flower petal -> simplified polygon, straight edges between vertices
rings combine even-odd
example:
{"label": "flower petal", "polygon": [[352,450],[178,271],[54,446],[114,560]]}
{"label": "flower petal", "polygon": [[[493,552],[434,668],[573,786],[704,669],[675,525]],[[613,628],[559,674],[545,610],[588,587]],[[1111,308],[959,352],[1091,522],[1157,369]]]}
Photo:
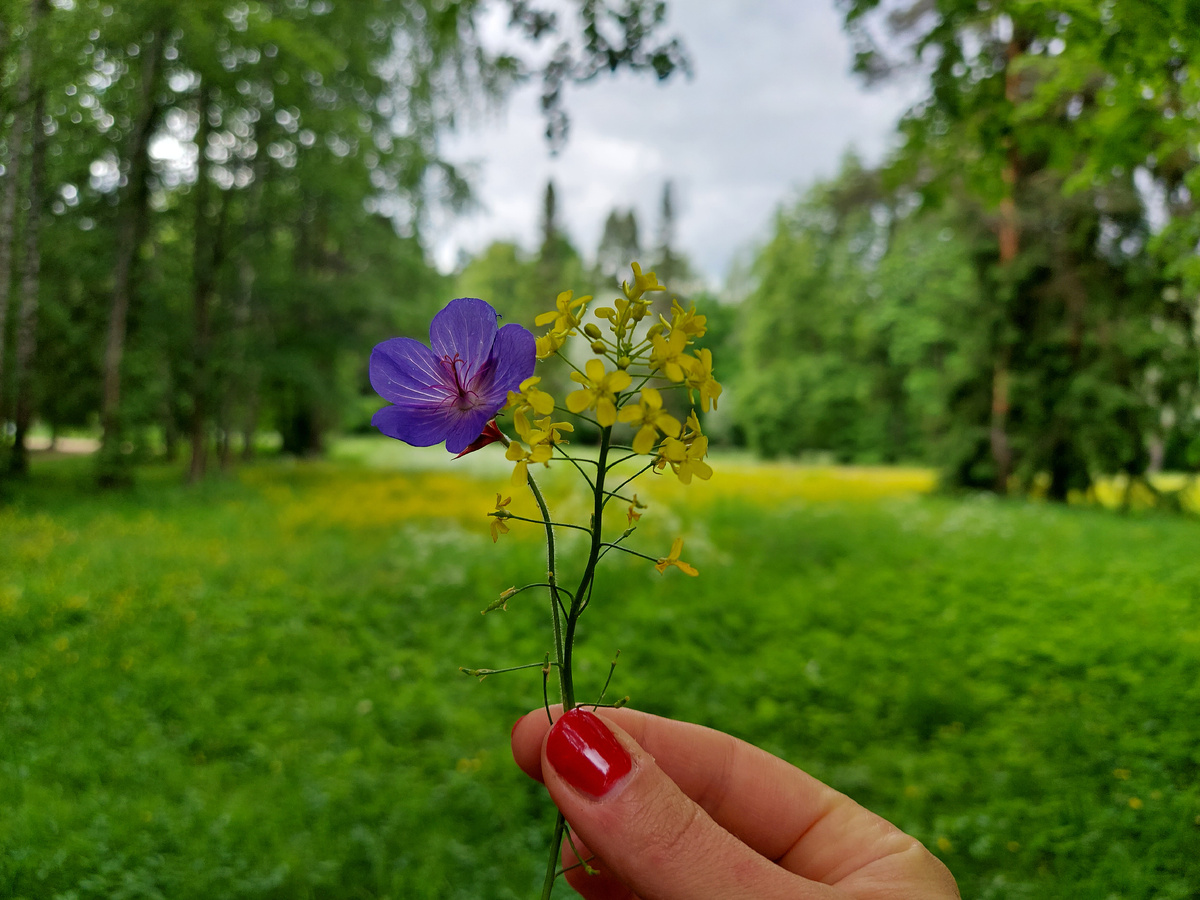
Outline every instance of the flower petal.
{"label": "flower petal", "polygon": [[498,331],[496,310],[489,304],[476,298],[459,298],[452,301],[433,317],[430,329],[430,341],[434,355],[438,358],[458,356],[465,364],[461,371],[465,381],[471,380],[488,360]]}
{"label": "flower petal", "polygon": [[445,441],[447,451],[457,454],[465,450],[480,436],[491,417],[486,411],[477,409],[461,410],[450,404],[426,407],[398,405],[388,406],[376,412],[370,423],[386,435],[414,446],[432,446]]}
{"label": "flower petal", "polygon": [[497,410],[475,409],[461,410],[451,408],[449,428],[444,432],[446,450],[451,453],[457,454],[462,452],[478,438]]}
{"label": "flower petal", "polygon": [[375,391],[386,400],[407,406],[436,406],[446,399],[451,390],[438,358],[427,346],[416,340],[400,337],[381,342],[372,350],[369,366],[370,381]]}
{"label": "flower petal", "polygon": [[449,423],[448,410],[440,407],[402,407],[393,405],[384,407],[375,413],[370,423],[386,435],[414,446],[424,447],[439,444],[445,439]]}
{"label": "flower petal", "polygon": [[536,363],[536,337],[521,325],[509,324],[499,329],[490,352],[491,364],[483,371],[474,387],[485,406],[496,404],[496,410],[506,401],[508,391],[516,391],[533,373]]}

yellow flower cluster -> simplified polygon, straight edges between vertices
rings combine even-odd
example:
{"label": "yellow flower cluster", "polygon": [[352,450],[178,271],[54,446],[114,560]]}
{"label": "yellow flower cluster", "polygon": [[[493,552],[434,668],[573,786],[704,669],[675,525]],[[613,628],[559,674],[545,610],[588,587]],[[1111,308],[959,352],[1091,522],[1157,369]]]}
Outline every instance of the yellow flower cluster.
{"label": "yellow flower cluster", "polygon": [[591,300],[591,296],[574,298],[574,291],[564,291],[559,294],[556,300],[556,310],[538,315],[535,319],[535,325],[540,326],[553,323],[547,334],[537,338],[537,359],[542,360],[554,355],[565,343],[568,337],[575,333],[582,320],[587,302]]}
{"label": "yellow flower cluster", "polygon": [[698,420],[694,411],[689,414],[684,432],[678,437],[667,436],[660,447],[658,457],[654,464],[655,469],[661,471],[668,465],[683,484],[689,484],[694,476],[707,481],[713,474],[711,467],[704,461],[708,448],[708,438],[701,433]]}
{"label": "yellow flower cluster", "polygon": [[[573,432],[574,426],[566,422],[554,422],[552,414],[556,405],[553,396],[537,387],[541,380],[538,376],[531,376],[520,383],[519,392],[509,392],[506,408],[513,411],[514,426],[521,440],[509,442],[506,454],[507,459],[516,463],[511,482],[519,487],[527,481],[529,463],[541,463],[547,466],[557,445],[565,442],[560,432]],[[529,416],[530,412],[538,416],[531,422]]]}
{"label": "yellow flower cluster", "polygon": [[[570,378],[578,387],[566,394],[561,407],[537,376],[530,376],[508,395],[507,409],[512,415],[517,439],[507,439],[506,457],[515,464],[511,483],[519,487],[530,481],[530,464],[548,465],[556,454],[572,459],[561,447],[573,425],[555,420],[556,409],[588,419],[603,430],[602,450],[596,464],[605,467],[608,449],[621,448],[648,459],[642,470],[662,473],[669,469],[686,486],[695,478],[706,480],[714,473],[706,461],[708,442],[696,412],[713,410],[723,389],[714,377],[711,351],[693,346],[706,332],[705,317],[673,300],[669,318],[661,315],[652,323],[652,295],[665,290],[653,272],[646,273],[634,262],[632,282],[622,283],[621,297],[590,312],[594,321],[585,321],[591,296],[576,297],[570,290],[558,294],[554,308],[536,317],[535,323],[549,329],[536,339],[539,361],[559,354],[572,370]],[[659,572],[673,567],[693,577],[697,569],[681,559],[682,539],[675,540],[668,555],[654,560]],[[508,532],[508,500],[497,495],[496,509],[490,513],[493,541]],[[561,352],[571,337],[583,334],[593,355],[581,364]],[[671,390],[686,391],[691,406],[683,423],[675,416],[664,393]],[[626,515],[631,531],[646,508],[636,497],[613,495],[629,504]],[[611,428],[626,425],[632,436],[626,448],[612,441]]]}
{"label": "yellow flower cluster", "polygon": [[[595,322],[584,322],[592,296],[575,297],[570,290],[558,294],[554,309],[537,316],[535,323],[550,329],[536,339],[539,360],[558,354],[571,336],[583,333],[594,356],[579,367],[567,360],[574,370],[569,377],[580,387],[565,396],[565,408],[575,415],[593,414],[596,425],[607,429],[621,422],[634,430],[630,448],[635,454],[656,456],[651,467],[660,472],[669,467],[685,485],[694,477],[708,479],[713,471],[704,461],[708,445],[695,412],[715,409],[723,388],[714,376],[711,350],[693,347],[694,341],[706,334],[706,318],[673,299],[669,319],[661,314],[651,326],[652,294],[666,290],[653,271],[646,273],[634,262],[632,283],[622,282],[622,297],[593,311]],[[511,443],[507,457],[517,463],[514,481],[524,480],[528,462],[548,463],[559,440],[548,419],[539,419],[535,428],[529,423],[531,414],[550,418],[556,405],[552,396],[536,387],[539,379],[530,378],[508,398],[516,429],[527,447]],[[686,390],[693,407],[685,427],[668,409],[662,390],[678,388]],[[661,388],[649,385],[658,378]]]}
{"label": "yellow flower cluster", "polygon": [[689,354],[686,350],[695,338],[706,334],[706,317],[697,315],[694,306],[685,311],[676,299],[672,306],[672,318],[670,322],[660,316],[663,330],[651,329],[651,342],[650,365],[671,381],[685,384],[695,403],[694,391],[698,392],[701,410],[706,412],[716,407],[723,388],[714,378],[711,350],[705,349],[697,350]]}

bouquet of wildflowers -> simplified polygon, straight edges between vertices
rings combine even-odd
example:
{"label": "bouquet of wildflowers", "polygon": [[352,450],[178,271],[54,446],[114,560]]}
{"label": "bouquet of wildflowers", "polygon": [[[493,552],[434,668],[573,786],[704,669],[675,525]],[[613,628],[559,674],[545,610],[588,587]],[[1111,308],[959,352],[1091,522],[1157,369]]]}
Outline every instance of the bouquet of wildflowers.
{"label": "bouquet of wildflowers", "polygon": [[[531,491],[541,518],[525,518],[507,510],[511,499],[497,493],[495,509],[490,512],[493,541],[509,531],[510,522],[530,523],[544,530],[547,553],[547,580],[507,589],[484,612],[504,608],[510,598],[530,589],[546,590],[554,644],[543,661],[506,669],[470,669],[465,672],[479,677],[522,669],[541,668],[545,685],[554,672],[564,713],[578,706],[571,656],[580,619],[592,601],[598,563],[616,550],[652,562],[660,573],[672,566],[693,577],[698,571],[680,558],[684,541],[677,536],[666,556],[652,556],[627,545],[645,508],[630,487],[644,473],[672,474],[685,484],[713,475],[705,459],[709,445],[696,414],[714,408],[723,388],[713,377],[711,351],[692,347],[705,332],[705,317],[673,300],[669,316],[652,314],[652,295],[665,290],[653,272],[644,274],[634,262],[632,279],[612,305],[595,308],[586,324],[591,297],[560,293],[554,310],[538,316],[534,324],[550,328],[539,338],[515,323],[499,327],[497,310],[481,299],[454,299],[432,319],[429,346],[409,338],[394,338],[376,346],[369,361],[372,387],[391,404],[375,414],[371,423],[387,435],[418,447],[444,443],[447,451],[460,456],[499,441],[514,464],[512,486]],[[591,512],[587,523],[555,520],[530,466],[572,465],[588,488]],[[580,572],[563,572],[558,565],[555,532],[561,527],[585,532],[589,548]],[[536,364],[556,356],[565,360],[578,387],[559,401],[542,387]],[[564,436],[576,430],[565,415],[592,423],[600,434],[595,453],[572,453]],[[549,899],[559,870],[560,847],[568,828],[559,814],[541,897]],[[662,391],[685,391],[690,410],[682,422],[668,411]],[[605,514],[613,500],[626,508],[622,521],[606,532]],[[581,366],[571,351],[575,335],[583,335],[590,353]],[[501,430],[496,420],[508,413],[512,435]],[[595,702],[587,706],[603,706],[608,681]]]}

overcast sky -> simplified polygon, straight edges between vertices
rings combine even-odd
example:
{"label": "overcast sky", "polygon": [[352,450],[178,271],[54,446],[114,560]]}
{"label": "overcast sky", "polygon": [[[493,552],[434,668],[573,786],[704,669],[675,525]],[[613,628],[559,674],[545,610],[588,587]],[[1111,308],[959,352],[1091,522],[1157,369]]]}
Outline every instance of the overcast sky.
{"label": "overcast sky", "polygon": [[437,261],[445,269],[453,268],[462,252],[474,253],[496,239],[515,240],[529,250],[536,246],[541,200],[546,180],[554,178],[564,225],[575,246],[589,259],[594,255],[606,214],[614,207],[635,207],[645,247],[656,235],[662,185],[669,177],[675,184],[678,245],[715,288],[723,284],[732,259],[766,236],[773,210],[814,180],[834,174],[843,155],[851,146],[869,162],[877,162],[892,142],[896,120],[916,96],[914,84],[866,90],[850,72],[851,50],[831,0],[674,0],[670,5],[669,32],[681,35],[693,60],[694,78],[675,77],[661,85],[652,76],[609,78],[571,90],[566,99],[572,127],[568,146],[554,158],[545,145],[536,84],[514,94],[503,112],[477,121],[446,141],[444,148],[457,161],[477,163],[474,182],[482,209],[439,227],[434,235]]}

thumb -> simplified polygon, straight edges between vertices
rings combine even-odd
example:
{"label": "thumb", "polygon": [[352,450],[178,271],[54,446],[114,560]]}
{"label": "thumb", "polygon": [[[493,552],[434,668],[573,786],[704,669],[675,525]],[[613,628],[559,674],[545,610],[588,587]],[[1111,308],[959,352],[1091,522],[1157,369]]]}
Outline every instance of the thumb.
{"label": "thumb", "polygon": [[731,900],[812,900],[839,896],[832,888],[797,877],[751,849],[713,821],[703,809],[685,795],[632,738],[609,721],[577,707],[561,716],[548,733],[543,746],[542,774],[550,794],[575,833],[611,872],[639,896],[659,900],[692,900],[698,896]]}

